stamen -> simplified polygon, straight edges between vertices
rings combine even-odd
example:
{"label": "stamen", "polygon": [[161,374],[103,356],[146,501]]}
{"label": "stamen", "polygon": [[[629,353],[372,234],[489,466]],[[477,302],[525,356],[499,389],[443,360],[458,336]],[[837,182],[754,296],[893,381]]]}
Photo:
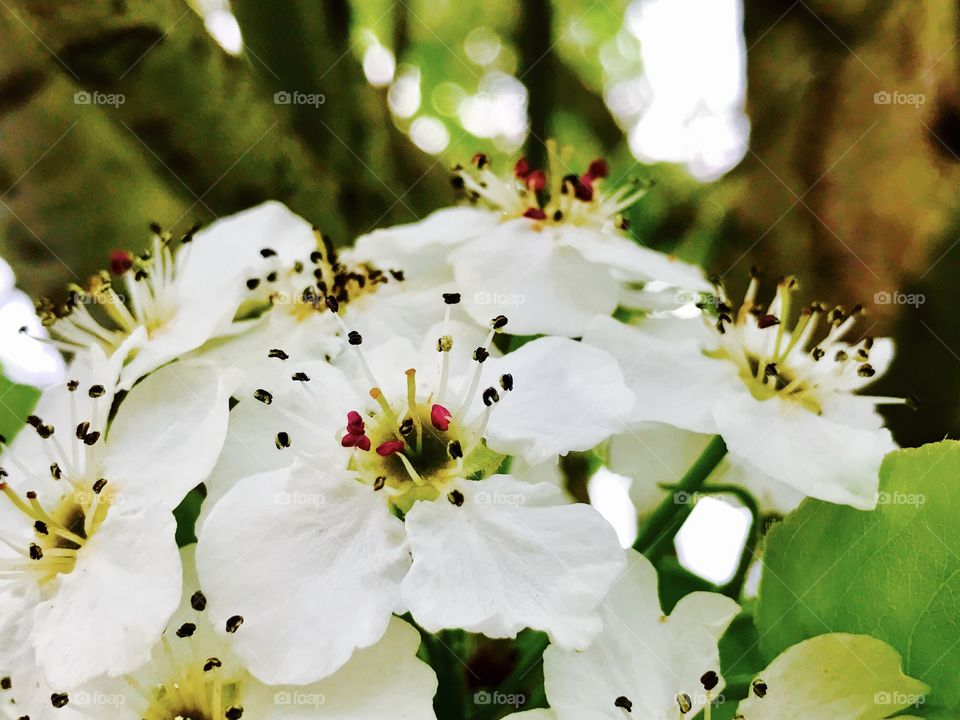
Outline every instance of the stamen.
{"label": "stamen", "polygon": [[446,432],[449,428],[452,417],[452,415],[448,409],[439,404],[433,404],[431,410],[431,423],[436,429],[442,432]]}
{"label": "stamen", "polygon": [[373,387],[369,392],[370,396],[378,403],[390,422],[393,428],[399,428],[400,423],[397,416],[390,405],[387,401],[379,387]]}
{"label": "stamen", "polygon": [[416,371],[413,367],[406,371],[407,385],[408,419],[411,420],[416,430],[416,434],[414,451],[417,455],[421,452],[423,427],[417,410],[416,389]]}
{"label": "stamen", "polygon": [[405,442],[401,440],[388,440],[381,443],[376,449],[377,454],[384,457],[400,453],[402,457],[402,451],[405,447]]}
{"label": "stamen", "polygon": [[[426,483],[413,466],[408,458],[401,452],[396,452],[396,455],[401,461],[414,483],[419,486],[424,486]],[[381,445],[378,449],[378,454],[380,451]]]}

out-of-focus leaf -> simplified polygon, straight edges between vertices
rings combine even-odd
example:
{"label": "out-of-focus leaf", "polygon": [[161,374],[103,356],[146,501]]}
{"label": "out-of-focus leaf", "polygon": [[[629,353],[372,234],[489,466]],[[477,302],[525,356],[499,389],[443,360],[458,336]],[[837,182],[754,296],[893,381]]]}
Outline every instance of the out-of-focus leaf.
{"label": "out-of-focus leaf", "polygon": [[0,432],[9,442],[25,424],[25,420],[35,405],[40,393],[38,389],[33,387],[15,383],[0,375]]}

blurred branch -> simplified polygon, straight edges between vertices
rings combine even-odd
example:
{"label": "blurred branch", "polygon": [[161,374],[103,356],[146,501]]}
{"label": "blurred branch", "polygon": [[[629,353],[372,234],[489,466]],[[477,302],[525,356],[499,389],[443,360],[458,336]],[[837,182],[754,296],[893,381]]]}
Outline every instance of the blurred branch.
{"label": "blurred branch", "polygon": [[339,243],[352,241],[352,235],[369,230],[371,225],[417,218],[431,206],[429,195],[419,186],[416,193],[405,194],[428,174],[433,163],[392,126],[383,94],[367,84],[351,44],[351,9],[348,0],[332,0],[323,4],[296,0],[280,4],[268,4],[255,0],[234,0],[233,7],[244,34],[246,46],[260,72],[258,77],[270,92],[322,94],[325,102],[318,105],[293,105],[291,109],[296,131],[311,150],[322,171],[337,182],[348,235],[333,237]]}
{"label": "blurred branch", "polygon": [[526,150],[526,156],[532,167],[546,167],[546,151],[545,142],[550,131],[549,116],[554,107],[554,87],[557,62],[553,49],[552,23],[553,11],[551,0],[528,0],[520,5],[521,13],[517,42],[520,55],[519,77],[528,89],[529,134]]}
{"label": "blurred branch", "polygon": [[248,66],[224,53],[207,33],[200,18],[181,0],[129,4],[121,0],[90,0],[81,4],[66,4],[53,0],[14,0],[21,18],[50,50],[64,72],[89,92],[122,93],[125,101],[107,113],[156,165],[155,171],[178,192],[185,191],[193,205],[190,215],[204,219],[232,212],[273,196],[335,233],[343,226],[334,211],[337,187],[331,178],[318,172],[289,127],[286,111],[258,92]]}
{"label": "blurred branch", "polygon": [[[95,107],[73,103],[76,86],[24,26],[8,12],[0,12],[0,28],[5,44],[0,59],[0,254],[12,263],[19,277],[19,284],[34,294],[62,295],[65,281],[79,282],[104,263],[108,250],[117,246],[139,247],[147,241],[149,221],[173,220],[184,215],[192,201],[186,193],[170,188],[156,176],[131,134],[110,121],[106,113]],[[179,228],[184,230],[189,220],[185,218]]]}

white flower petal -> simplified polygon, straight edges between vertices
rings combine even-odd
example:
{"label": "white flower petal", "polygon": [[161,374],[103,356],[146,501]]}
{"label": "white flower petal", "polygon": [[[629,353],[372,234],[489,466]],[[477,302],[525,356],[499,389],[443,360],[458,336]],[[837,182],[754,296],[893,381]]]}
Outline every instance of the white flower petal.
{"label": "white flower petal", "polygon": [[526,219],[505,223],[494,231],[461,247],[451,256],[456,280],[461,291],[465,310],[479,323],[487,323],[492,317],[502,314],[509,318],[509,332],[517,335],[546,334],[574,337],[582,334],[592,318],[597,315],[609,316],[616,309],[619,287],[607,267],[588,262],[575,250],[559,244],[554,229],[545,228],[538,232]]}
{"label": "white flower petal", "polygon": [[512,637],[526,626],[546,631],[553,641],[567,647],[584,647],[599,629],[595,608],[605,592],[623,569],[623,556],[615,532],[597,512],[583,504],[568,504],[556,487],[547,484],[529,485],[504,474],[478,482],[462,481],[456,486],[465,499],[459,508],[442,496],[437,502],[419,502],[406,514],[406,527],[414,562],[403,584],[403,596],[418,623],[431,632],[446,628],[460,628],[494,637]]}
{"label": "white flower petal", "polygon": [[867,510],[876,506],[880,465],[884,455],[896,448],[888,429],[862,429],[836,422],[826,414],[816,415],[795,402],[774,398],[760,403],[745,391],[730,393],[718,402],[715,411],[717,426],[728,447],[732,461],[755,467],[773,479],[791,486],[808,496]]}
{"label": "white flower petal", "polygon": [[615,359],[601,349],[565,338],[550,337],[535,340],[502,358],[486,360],[490,367],[484,369],[487,382],[493,384],[502,373],[513,375],[514,391],[501,392],[501,400],[493,409],[486,436],[491,448],[500,453],[521,455],[530,463],[544,462],[571,451],[589,450],[621,429],[633,406],[633,394],[625,383]]}
{"label": "white flower petal", "polygon": [[226,619],[239,614],[245,622],[232,638],[234,649],[258,679],[271,684],[313,682],[338,670],[357,648],[370,646],[383,635],[392,612],[399,604],[399,584],[409,564],[401,522],[390,513],[384,496],[344,475],[315,470],[298,463],[291,468],[245,479],[228,492],[210,513],[201,529],[196,559],[202,584],[208,597],[211,617],[222,633]]}
{"label": "white flower petal", "polygon": [[865,635],[833,633],[811,638],[785,650],[758,676],[766,686],[766,694],[761,698],[752,693],[738,705],[737,717],[746,720],[821,720],[825,718],[842,718],[846,720],[881,720],[913,705],[922,704],[929,689],[924,683],[902,674],[900,655],[884,642]]}
{"label": "white flower petal", "polygon": [[403,270],[408,280],[431,280],[442,283],[450,279],[451,274],[447,255],[461,243],[491,231],[500,224],[500,214],[490,210],[468,207],[452,207],[436,211],[419,222],[400,225],[378,230],[358,238],[354,249],[346,254],[352,259],[370,263],[377,267]]}
{"label": "white flower petal", "polygon": [[239,299],[245,290],[244,282],[250,272],[259,275],[262,264],[261,249],[268,248],[274,250],[282,259],[293,260],[307,255],[317,247],[311,224],[278,201],[268,201],[259,205],[220,219],[197,232],[192,242],[185,249],[189,255],[178,269],[181,276],[177,284],[182,298],[210,296],[212,286],[220,290],[233,290]]}
{"label": "white flower petal", "polygon": [[[323,361],[297,363],[291,360],[272,359],[261,376],[247,381],[268,390],[273,398],[269,405],[258,401],[249,387],[244,387],[238,403],[229,413],[229,424],[222,451],[215,467],[205,481],[208,493],[201,512],[200,524],[224,494],[239,481],[252,475],[290,466],[298,456],[327,457],[332,467],[345,467],[348,456],[337,440],[337,433],[345,428],[348,410],[362,408],[366,400],[355,393],[351,382],[339,369]],[[290,447],[278,447],[277,438],[281,432],[285,433]],[[303,373],[309,380],[292,380],[295,373]]]}
{"label": "white flower petal", "polygon": [[44,670],[51,685],[62,690],[70,689],[101,674],[116,676],[129,672],[147,660],[167,621],[176,608],[181,596],[181,562],[174,537],[176,523],[171,513],[162,506],[136,504],[121,497],[109,510],[105,519],[77,554],[76,566],[70,573],[59,574],[53,596],[35,608],[33,641],[38,663]]}
{"label": "white flower petal", "polygon": [[123,493],[153,498],[171,508],[175,507],[190,490],[205,479],[216,463],[226,435],[229,409],[228,400],[237,379],[235,375],[224,372],[211,363],[188,361],[173,364],[158,371],[136,386],[122,402],[107,439],[103,467],[106,479],[122,488]]}
{"label": "white flower petal", "polygon": [[560,237],[561,241],[578,250],[587,261],[607,266],[618,276],[625,279],[642,282],[657,281],[675,288],[693,291],[712,292],[714,287],[707,281],[701,268],[673,256],[653,250],[621,236],[583,228],[572,227],[563,229]]}
{"label": "white flower petal", "polygon": [[155,332],[124,368],[121,374],[120,385],[121,389],[129,389],[142,377],[173,360],[195,349],[219,332],[225,329],[232,317],[240,300],[236,303],[223,303],[215,306],[205,301],[180,306],[176,315]]}
{"label": "white flower petal", "polygon": [[[699,679],[707,671],[719,672],[718,640],[740,609],[730,598],[710,593],[693,593],[682,600],[668,618],[662,615],[658,597],[656,571],[642,555],[628,550],[631,563],[602,605],[603,631],[590,647],[580,652],[573,652],[551,645],[544,654],[545,681],[548,700],[559,720],[623,720],[624,713],[614,702],[622,697],[632,702],[632,717],[668,720],[678,716],[676,697],[679,692],[687,692],[693,702],[692,718],[703,706],[706,699]],[[722,692],[723,678],[714,693]]]}
{"label": "white flower petal", "polygon": [[360,650],[335,674],[319,682],[304,686],[268,687],[257,684],[249,688],[244,698],[244,712],[254,718],[270,718],[274,720],[363,720],[394,718],[409,720],[437,720],[432,703],[437,687],[437,679],[430,666],[415,657],[421,641],[419,633],[404,621],[393,617],[383,638],[373,646]]}
{"label": "white flower petal", "polygon": [[640,326],[629,326],[612,319],[597,317],[584,334],[584,342],[606,350],[618,360],[627,384],[635,393],[637,401],[631,414],[632,420],[661,422],[697,432],[716,433],[716,424],[711,411],[717,400],[734,383],[739,383],[736,368],[732,363],[711,359],[703,353],[699,331],[703,327],[698,319],[684,320],[679,319],[651,321]]}
{"label": "white flower petal", "polygon": [[[223,369],[241,371],[244,376],[236,390],[237,397],[242,397],[265,385],[265,377],[275,377],[291,363],[336,356],[341,350],[343,342],[337,336],[339,326],[332,315],[326,312],[313,314],[301,320],[281,310],[273,310],[247,325],[242,332],[208,343],[196,352],[195,356],[214,363]],[[273,349],[285,351],[289,359],[286,363],[270,354]],[[288,381],[292,373],[286,371],[285,376]]]}

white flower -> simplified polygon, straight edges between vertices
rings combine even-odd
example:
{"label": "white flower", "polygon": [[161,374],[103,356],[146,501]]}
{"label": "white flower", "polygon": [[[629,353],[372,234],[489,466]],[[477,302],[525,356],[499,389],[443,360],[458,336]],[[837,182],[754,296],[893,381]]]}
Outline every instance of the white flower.
{"label": "white flower", "polygon": [[879,720],[890,717],[905,709],[922,705],[929,690],[927,685],[902,673],[900,655],[884,642],[865,635],[834,633],[814,637],[788,648],[752,681],[750,695],[739,703],[736,717],[745,720],[820,720],[831,716],[848,720]]}
{"label": "white flower", "polygon": [[[753,277],[742,307],[734,314],[722,290],[715,323],[654,320],[630,327],[608,318],[596,318],[583,340],[607,350],[619,360],[629,384],[640,399],[632,415],[633,423],[660,422],[697,433],[721,435],[733,462],[815,498],[868,510],[876,505],[879,467],[884,455],[896,447],[875,406],[882,403],[904,403],[902,399],[854,395],[885,371],[893,355],[890,340],[866,338],[854,344],[843,341],[861,311],[825,310],[820,304],[803,308],[795,329],[787,330],[794,279],[780,281],[776,298],[766,309],[755,302],[758,280]],[[815,334],[821,321],[828,326],[826,332]],[[634,431],[642,438],[642,426]]]}
{"label": "white flower", "polygon": [[[547,648],[544,659],[545,684],[551,708],[509,715],[509,720],[671,720],[695,717],[709,699],[716,700],[722,693],[725,681],[712,669],[699,678],[695,677],[700,668],[717,666],[716,641],[728,622],[727,612],[736,612],[736,604],[724,597],[697,592],[682,599],[668,620],[647,616],[644,620],[637,605],[623,604],[623,615],[611,615],[612,626],[621,630],[606,631],[588,651],[578,654]],[[822,720],[827,717],[848,720],[882,720],[912,706],[923,705],[928,686],[903,674],[899,654],[884,643],[868,636],[836,633],[817,636],[788,648],[751,682],[749,696],[738,704],[735,716],[738,720]],[[671,692],[686,682],[695,689]],[[694,603],[702,605],[700,610],[693,610]]]}
{"label": "white flower", "polygon": [[249,318],[234,324],[229,335],[208,343],[197,351],[197,355],[218,363],[223,367],[242,371],[246,377],[241,389],[254,389],[248,384],[276,369],[278,359],[337,358],[349,342],[347,325],[356,332],[386,338],[394,336],[420,336],[443,317],[442,307],[433,302],[438,294],[436,288],[410,287],[401,271],[380,269],[353,259],[349,250],[339,254],[327,237],[284,208],[286,222],[299,224],[296,246],[286,242],[282,251],[275,250],[266,238],[260,251],[263,261],[257,273],[246,278],[247,296],[239,312]]}
{"label": "white flower", "polygon": [[[108,356],[123,348],[131,356],[121,376],[121,387],[128,390],[139,378],[170,361],[231,330],[231,323],[249,292],[246,281],[256,276],[267,258],[260,253],[268,245],[274,253],[292,254],[314,240],[310,226],[280,203],[270,202],[219,220],[200,232],[189,231],[178,245],[155,225],[151,247],[140,257],[121,250],[111,254],[110,269],[93,277],[87,287],[71,286],[69,302],[63,309],[46,300],[39,304],[44,324],[48,326],[57,346],[71,353],[97,344]],[[138,332],[142,334],[141,343],[131,347],[127,338]]]}
{"label": "white flower", "polygon": [[[435,720],[432,702],[438,683],[432,670],[415,656],[421,640],[417,631],[399,619],[392,619],[384,636],[376,645],[360,651],[334,675],[320,682],[302,686],[266,686],[253,678],[219,633],[211,627],[204,594],[193,571],[193,547],[183,549],[183,590],[179,605],[145,665],[118,679],[100,678],[67,693],[49,685],[24,663],[5,679],[11,688],[0,691],[0,700],[14,699],[17,716],[28,715],[33,720],[129,720],[179,718],[234,720],[241,718],[308,718],[344,720],[397,717],[412,720]],[[242,618],[230,618],[231,628],[243,627]]]}
{"label": "white flower", "polygon": [[552,714],[543,713],[543,717],[561,720],[622,720],[632,718],[647,720],[677,720],[683,706],[689,718],[695,717],[705,704],[722,693],[726,681],[720,676],[718,641],[739,611],[737,603],[722,595],[703,592],[691,593],[680,600],[669,617],[662,614],[658,595],[656,570],[642,555],[628,550],[629,565],[602,604],[603,631],[587,649],[577,652],[552,645],[543,653],[545,687]]}
{"label": "white flower", "polygon": [[548,334],[579,337],[595,315],[610,316],[619,305],[649,309],[652,299],[649,293],[637,293],[636,285],[698,291],[710,289],[699,268],[641,246],[621,233],[627,225],[620,212],[641,197],[645,189],[633,184],[608,192],[603,185],[608,172],[605,160],[595,160],[583,175],[565,174],[565,161],[552,152],[550,174],[530,170],[522,158],[517,164],[513,177],[506,181],[493,173],[485,155],[475,156],[476,176],[459,169],[455,179],[473,201],[481,200],[493,209],[454,208],[438,211],[421,222],[378,231],[357,239],[357,257],[379,260],[404,269],[411,279],[433,278],[438,284],[454,280],[469,314],[479,323],[497,312],[511,317],[511,332],[519,335]]}
{"label": "white flower", "polygon": [[[285,384],[258,390],[259,401],[242,400],[235,413],[246,407],[240,435],[248,445],[245,476],[261,464],[278,470],[240,479],[210,511],[199,532],[198,565],[217,621],[233,612],[246,618],[234,648],[264,682],[308,682],[333,672],[357,649],[377,641],[393,613],[408,610],[427,631],[455,626],[495,637],[511,637],[525,627],[543,629],[562,645],[582,647],[600,628],[594,609],[624,563],[613,529],[589,506],[568,504],[557,488],[495,473],[508,452],[541,462],[569,450],[590,448],[616,429],[633,402],[611,357],[569,339],[544,337],[500,359],[490,356],[491,339],[506,320],[499,317],[481,344],[465,344],[446,332],[429,343],[433,363],[442,356],[435,383],[415,369],[427,367],[409,341],[395,339],[357,358],[370,393],[346,392],[354,384],[346,373],[329,365],[290,366]],[[375,377],[397,380],[393,387],[375,382]],[[291,466],[289,457],[299,449],[302,458]]]}
{"label": "white flower", "polygon": [[121,674],[143,662],[179,598],[180,568],[172,510],[212,469],[226,434],[230,380],[208,363],[175,363],[151,375],[124,397],[114,418],[109,421],[118,369],[96,348],[77,355],[68,373],[69,382],[45,391],[26,427],[3,456],[0,474],[0,587],[5,613],[16,613],[29,629],[28,642],[51,683],[67,689],[101,673]]}

